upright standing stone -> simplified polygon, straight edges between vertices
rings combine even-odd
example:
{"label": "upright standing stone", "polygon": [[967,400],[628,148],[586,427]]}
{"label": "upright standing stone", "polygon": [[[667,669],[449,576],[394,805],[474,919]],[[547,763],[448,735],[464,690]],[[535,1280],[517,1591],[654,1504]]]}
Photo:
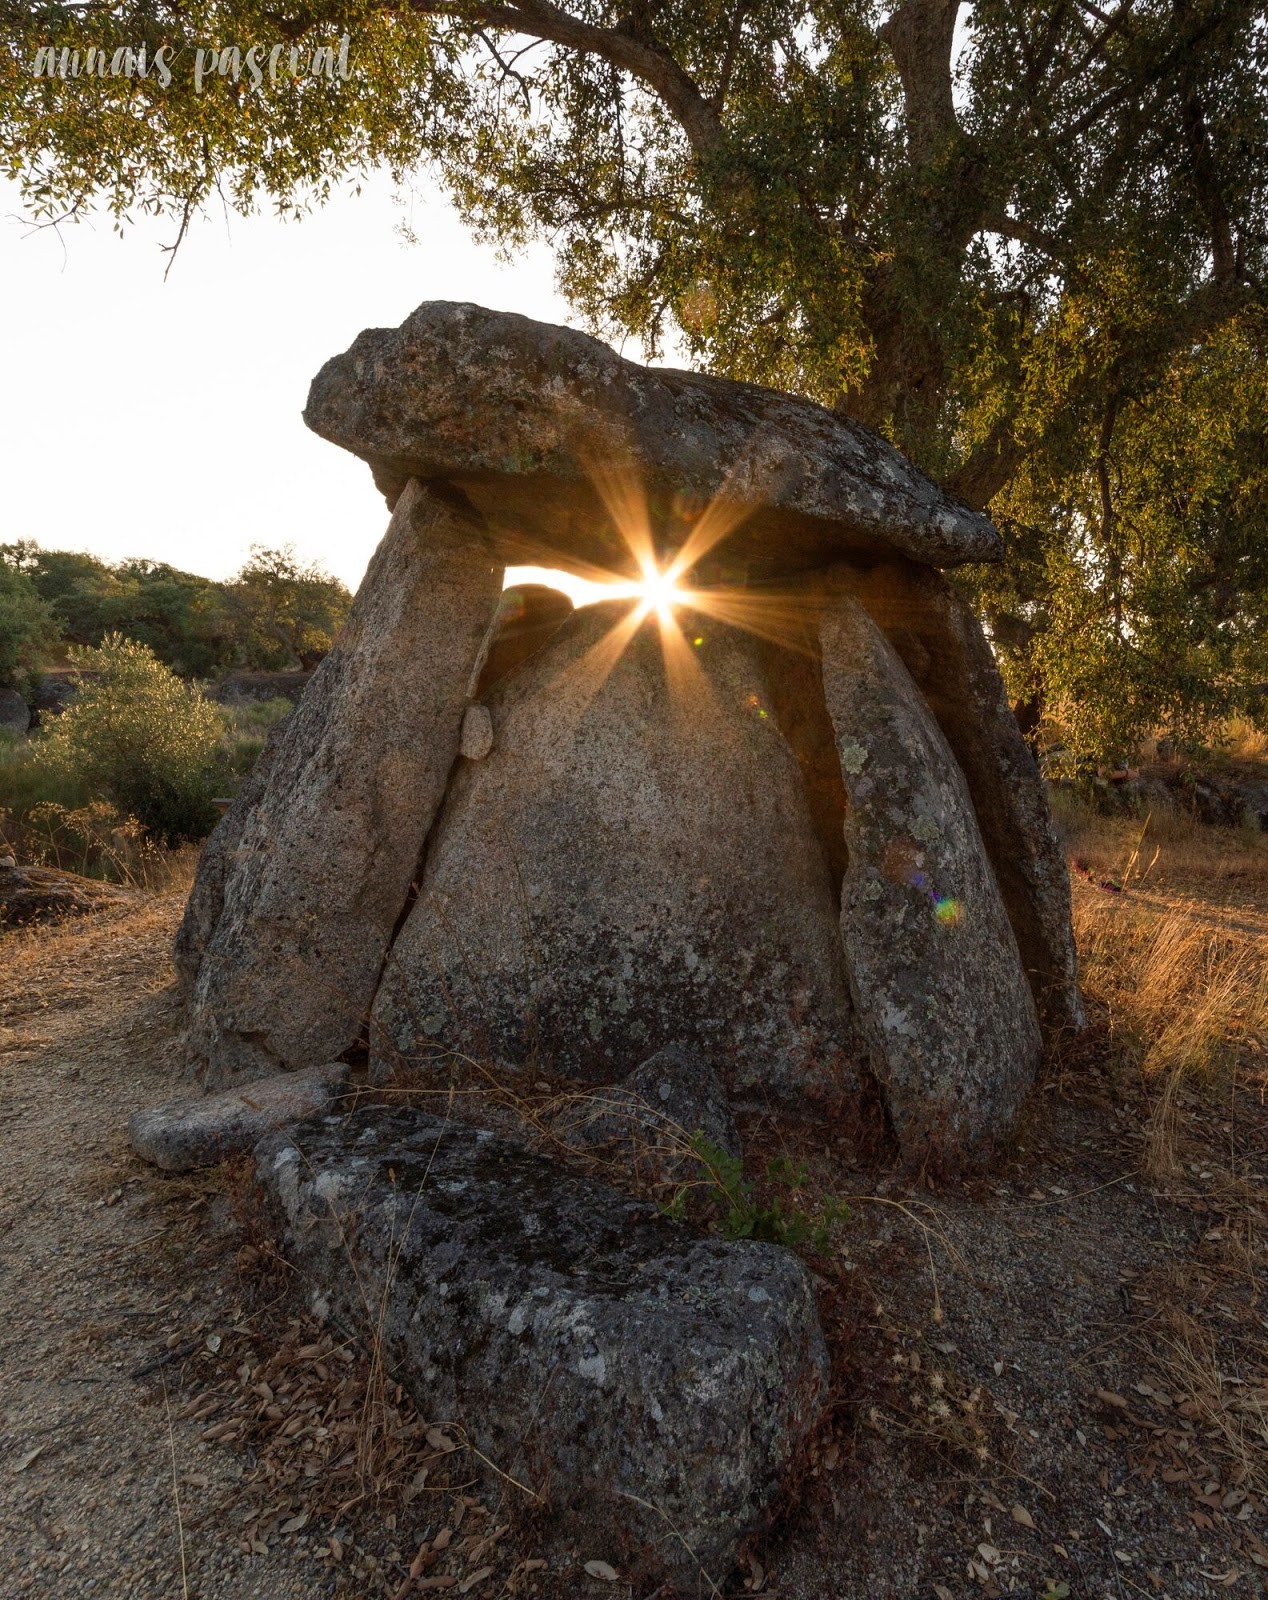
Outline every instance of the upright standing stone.
{"label": "upright standing stone", "polygon": [[829,598],[820,625],[825,696],[835,732],[846,794],[845,834],[848,853],[841,903],[841,927],[856,1010],[869,1043],[897,1137],[907,1160],[954,1168],[1010,1129],[1033,1080],[1042,1049],[1035,1010],[1017,948],[977,826],[963,774],[898,656],[860,606],[843,591]]}
{"label": "upright standing stone", "polygon": [[851,580],[853,592],[889,637],[924,695],[965,776],[979,825],[1043,1023],[1051,1030],[1079,1029],[1086,1020],[1077,980],[1077,956],[1071,923],[1069,879],[1063,854],[1054,830],[1041,775],[1013,714],[994,655],[972,610],[940,573],[908,563],[884,564]]}
{"label": "upright standing stone", "polygon": [[501,589],[502,572],[489,556],[478,519],[412,481],[402,496],[341,634],[281,732],[263,791],[245,818],[225,880],[222,909],[199,966],[192,999],[188,1045],[204,1082],[219,1086],[331,1060],[357,1039],[458,751],[463,715]]}
{"label": "upright standing stone", "polygon": [[594,1082],[614,1082],[666,1044],[679,1042],[714,1062],[732,1087],[801,1100],[807,1090],[835,1094],[857,1053],[829,868],[811,823],[798,766],[777,725],[752,640],[719,623],[683,616],[689,643],[672,627],[667,662],[655,615],[638,624],[628,601],[579,611],[548,646],[488,696],[495,734],[490,754],[458,771],[429,849],[420,895],[390,954],[373,1013],[372,1050],[381,1074],[451,1051],[521,1066],[533,1063]]}

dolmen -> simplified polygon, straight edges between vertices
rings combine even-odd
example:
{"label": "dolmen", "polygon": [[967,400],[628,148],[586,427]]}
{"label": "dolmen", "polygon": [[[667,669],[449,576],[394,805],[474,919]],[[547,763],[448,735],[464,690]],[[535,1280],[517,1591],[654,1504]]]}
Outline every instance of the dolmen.
{"label": "dolmen", "polygon": [[[341,634],[206,846],[176,944],[192,1072],[210,1090],[312,1068],[365,1048],[374,1085],[426,1084],[461,1059],[513,1081],[620,1085],[652,1058],[704,1061],[732,1105],[845,1123],[879,1096],[901,1162],[948,1174],[982,1161],[1012,1131],[1050,1035],[1082,1024],[1066,874],[1037,768],[1013,717],[987,638],[946,570],[1003,556],[990,521],[944,493],[873,432],[816,404],[748,384],[634,364],[587,335],[464,304],[426,303],[398,329],[366,331],[314,379],[304,419],[315,432],[366,460],[393,513]],[[658,1462],[654,1496],[619,1471],[627,1531],[640,1499],[700,1533],[687,1563],[728,1561],[801,1446],[826,1375],[811,1293],[777,1246],[694,1244],[578,1177],[568,1206],[597,1218],[586,1242],[563,1219],[549,1161],[466,1130],[450,1147],[424,1113],[378,1110],[353,1137],[328,1119],[261,1145],[261,1170],[298,1261],[326,1260],[323,1207],[362,1206],[361,1248],[390,1256],[397,1226],[420,1229],[411,1295],[392,1309],[393,1352],[420,1389],[463,1403],[436,1293],[452,1293],[461,1240],[480,1286],[454,1325],[485,1329],[475,1390],[488,1395],[486,1442],[518,1411],[504,1376],[538,1328],[538,1363],[568,1368],[554,1477],[562,1503],[604,1492],[569,1475],[605,1401],[627,1454]],[[636,1402],[615,1367],[681,1324],[697,1301],[711,1334],[692,1403],[724,1408],[716,1468],[731,1513],[701,1512],[675,1478],[650,1356]],[[633,582],[669,567],[682,592],[622,595],[574,610],[554,592],[503,587],[516,563]],[[515,1198],[558,1241],[534,1289]],[[411,1209],[386,1173],[441,1172],[443,1196]]]}

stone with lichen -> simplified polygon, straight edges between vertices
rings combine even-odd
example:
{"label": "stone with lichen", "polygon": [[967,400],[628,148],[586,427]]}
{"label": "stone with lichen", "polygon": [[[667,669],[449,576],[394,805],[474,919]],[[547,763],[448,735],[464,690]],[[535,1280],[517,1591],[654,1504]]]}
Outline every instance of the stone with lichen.
{"label": "stone with lichen", "polygon": [[411,1110],[366,1106],[345,1119],[317,1121],[265,1139],[257,1149],[258,1168],[288,1253],[315,1308],[352,1334],[372,1339],[390,1372],[411,1391],[423,1416],[449,1422],[524,1509],[549,1503],[555,1536],[581,1542],[584,1558],[603,1559],[644,1593],[667,1579],[694,1585],[702,1569],[725,1576],[745,1536],[765,1526],[779,1504],[782,1482],[826,1404],[828,1369],[810,1272],[782,1246],[701,1236],[645,1204],[481,1131]]}
{"label": "stone with lichen", "polygon": [[934,718],[891,645],[857,602],[841,588],[827,599],[820,626],[824,691],[841,754],[846,796],[844,829],[848,856],[841,896],[841,930],[855,1005],[899,1144],[908,1162],[953,1169],[988,1152],[1012,1127],[1037,1070],[1042,1045],[1035,1008],[1014,935],[976,822],[967,784]]}
{"label": "stone with lichen", "polygon": [[387,962],[371,1022],[371,1048],[378,1075],[392,1076],[454,1051],[518,1069],[530,1063],[591,1082],[612,1083],[669,1042],[679,1042],[710,1060],[734,1090],[772,1094],[802,1105],[806,1094],[833,1093],[858,1056],[830,871],[811,819],[797,763],[771,713],[766,680],[747,636],[718,622],[697,618],[667,664],[659,624],[618,602],[579,611],[539,654],[489,695],[495,742],[485,759],[457,770],[428,852],[420,893]]}

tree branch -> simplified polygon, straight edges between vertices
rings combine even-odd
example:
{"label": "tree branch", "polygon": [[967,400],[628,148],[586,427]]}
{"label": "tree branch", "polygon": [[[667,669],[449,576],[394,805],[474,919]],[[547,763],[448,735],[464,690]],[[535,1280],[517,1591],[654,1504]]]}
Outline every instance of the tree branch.
{"label": "tree branch", "polygon": [[637,37],[623,27],[602,28],[571,15],[548,0],[523,0],[519,3],[461,5],[449,0],[407,0],[409,9],[418,14],[442,17],[477,28],[485,27],[528,35],[597,57],[638,79],[654,92],[678,122],[697,156],[710,156],[720,147],[724,133],[720,117],[701,89],[667,50],[649,39]]}
{"label": "tree branch", "polygon": [[917,167],[927,167],[959,130],[952,95],[951,54],[955,24],[961,0],[902,0],[879,31],[895,60],[903,90],[908,151]]}

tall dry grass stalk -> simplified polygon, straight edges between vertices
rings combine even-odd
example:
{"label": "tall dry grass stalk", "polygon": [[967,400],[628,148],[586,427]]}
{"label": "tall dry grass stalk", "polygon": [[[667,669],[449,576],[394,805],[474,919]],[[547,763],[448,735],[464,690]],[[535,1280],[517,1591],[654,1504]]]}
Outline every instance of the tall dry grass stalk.
{"label": "tall dry grass stalk", "polygon": [[1052,814],[1068,857],[1087,864],[1095,876],[1108,876],[1130,887],[1185,887],[1205,895],[1214,890],[1268,892],[1268,833],[1243,828],[1208,826],[1180,804],[1159,801],[1143,816],[1101,814],[1077,793],[1055,787],[1049,791]]}
{"label": "tall dry grass stalk", "polygon": [[1202,1431],[1215,1440],[1234,1468],[1229,1481],[1246,1491],[1262,1494],[1268,1489],[1268,1391],[1263,1372],[1250,1371],[1245,1377],[1228,1370],[1210,1330],[1182,1308],[1174,1306],[1167,1311],[1167,1333],[1156,1341],[1155,1353],[1166,1369],[1168,1378],[1178,1392],[1188,1397]]}
{"label": "tall dry grass stalk", "polygon": [[1154,1096],[1145,1139],[1145,1168],[1149,1175],[1163,1180],[1180,1170],[1178,1099],[1187,1080],[1222,1083],[1242,1056],[1268,1039],[1268,965],[1264,938],[1259,933],[1210,923],[1181,908],[1163,913],[1133,906],[1129,900],[1100,901],[1083,894],[1075,899],[1075,924],[1087,991],[1105,1006],[1115,1043],[1138,1068]]}

